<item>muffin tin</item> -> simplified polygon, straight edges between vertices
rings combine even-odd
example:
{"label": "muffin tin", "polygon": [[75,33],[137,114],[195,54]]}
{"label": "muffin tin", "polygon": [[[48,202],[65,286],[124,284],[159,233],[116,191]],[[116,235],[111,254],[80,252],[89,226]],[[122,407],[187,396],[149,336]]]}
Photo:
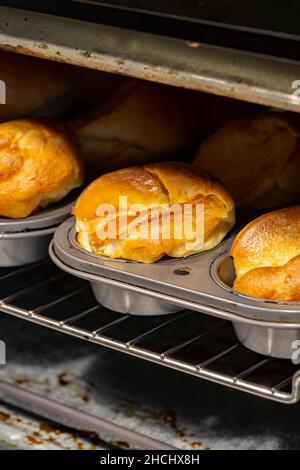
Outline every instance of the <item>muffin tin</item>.
{"label": "muffin tin", "polygon": [[60,202],[46,209],[42,209],[37,213],[26,218],[22,219],[16,219],[0,218],[0,267],[10,267],[21,266],[35,262],[47,257],[48,253],[49,244],[58,225],[68,217],[74,204],[74,192],[72,192]]}
{"label": "muffin tin", "polygon": [[238,339],[247,347],[259,353],[280,358],[291,359],[297,345],[294,341],[300,339],[300,303],[284,303],[253,298],[242,295],[233,289],[234,271],[233,264],[229,253],[230,247],[240,227],[235,229],[218,247],[207,252],[184,259],[173,259],[161,260],[151,265],[121,260],[112,260],[92,254],[82,249],[76,241],[75,224],[74,217],[64,222],[56,231],[50,246],[50,257],[62,269],[76,276],[90,281],[92,289],[98,302],[111,310],[138,315],[162,315],[185,309],[190,309],[232,321]]}

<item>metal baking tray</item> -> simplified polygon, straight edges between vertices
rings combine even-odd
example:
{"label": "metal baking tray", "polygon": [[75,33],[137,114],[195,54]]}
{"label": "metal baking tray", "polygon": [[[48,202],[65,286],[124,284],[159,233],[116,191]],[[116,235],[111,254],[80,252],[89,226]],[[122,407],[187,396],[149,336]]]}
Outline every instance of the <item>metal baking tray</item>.
{"label": "metal baking tray", "polygon": [[51,240],[56,227],[68,217],[76,199],[77,191],[73,191],[68,195],[62,201],[46,209],[41,210],[35,214],[23,219],[16,219],[0,218],[0,267],[7,267],[20,266],[36,262],[47,257],[49,244]]}
{"label": "metal baking tray", "polygon": [[89,253],[76,243],[74,217],[64,222],[56,231],[49,251],[52,259],[61,269],[78,277],[88,280],[99,303],[117,312],[139,315],[161,315],[185,309],[190,309],[232,321],[238,339],[248,348],[258,353],[278,358],[291,359],[294,353],[295,341],[300,339],[300,303],[284,303],[248,297],[237,292],[232,287],[234,276],[233,264],[229,254],[229,250],[238,229],[234,231],[216,248],[207,252],[184,259],[168,259],[149,264],[112,260]]}
{"label": "metal baking tray", "polygon": [[26,232],[12,233],[0,233],[0,263],[1,267],[8,267],[21,266],[42,260],[47,257],[48,247],[56,227],[55,226],[39,230],[34,230]]}

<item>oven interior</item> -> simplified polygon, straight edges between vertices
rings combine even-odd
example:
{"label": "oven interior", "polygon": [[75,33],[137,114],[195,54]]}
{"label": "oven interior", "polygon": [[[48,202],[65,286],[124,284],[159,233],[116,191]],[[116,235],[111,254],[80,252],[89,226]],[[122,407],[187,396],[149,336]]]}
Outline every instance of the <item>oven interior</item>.
{"label": "oven interior", "polygon": [[[15,445],[38,448],[45,445],[54,448],[85,448],[122,447],[202,449],[213,447],[225,448],[231,445],[257,447],[261,438],[266,448],[297,444],[294,430],[297,412],[284,411],[271,401],[294,405],[300,398],[300,366],[287,360],[263,356],[244,347],[237,339],[230,322],[206,311],[185,309],[172,315],[141,317],[118,313],[99,305],[92,292],[89,283],[62,271],[49,259],[21,268],[1,268],[0,273],[1,337],[7,341],[7,365],[1,367],[0,393],[6,408],[0,409],[0,439],[12,446],[11,429],[15,429]],[[192,28],[190,37],[181,34],[190,18],[174,11],[166,11],[157,24],[158,30],[168,18],[168,34],[162,35],[162,31],[149,31],[147,14],[141,23],[136,2],[119,2],[118,7],[127,8],[128,20],[143,26],[130,29],[116,23],[122,16],[113,16],[103,1],[98,6],[106,11],[106,23],[75,18],[77,12],[89,12],[84,2],[78,2],[73,15],[54,14],[49,4],[39,8],[29,7],[27,11],[7,7],[2,1],[1,11],[6,25],[1,24],[0,49],[66,63],[75,74],[79,67],[112,74],[112,81],[117,76],[132,77],[226,97],[281,111],[299,112],[299,104],[292,99],[291,85],[300,75],[300,67],[295,54],[296,33],[270,33],[272,25],[263,32],[266,38],[274,37],[281,46],[274,51],[274,42],[264,41],[265,49],[258,50],[260,28],[242,35],[243,47],[236,47],[237,29],[225,40],[227,24],[211,24],[209,10],[199,37]],[[269,438],[268,425],[260,427],[261,437],[254,436],[257,420],[271,422],[275,427],[282,423],[282,431]],[[238,413],[244,414],[249,426],[248,431],[239,422]],[[66,118],[79,109],[77,103],[67,111]],[[27,410],[28,416],[20,418],[19,409]],[[223,438],[217,433],[221,425],[224,432]],[[218,38],[217,44],[207,39],[211,37]],[[221,28],[217,36],[214,29],[204,30],[208,28]],[[256,401],[251,395],[266,399]],[[135,3],[135,12],[131,11],[131,3]],[[235,423],[229,424],[233,412]],[[276,416],[268,421],[274,410]],[[150,16],[157,14],[154,7]],[[192,148],[187,158],[192,158]]]}

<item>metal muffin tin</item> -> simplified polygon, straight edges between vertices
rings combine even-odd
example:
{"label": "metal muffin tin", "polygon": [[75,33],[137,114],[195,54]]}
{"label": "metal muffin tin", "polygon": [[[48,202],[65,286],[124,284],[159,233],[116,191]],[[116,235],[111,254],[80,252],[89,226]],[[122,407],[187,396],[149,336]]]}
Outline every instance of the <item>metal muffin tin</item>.
{"label": "metal muffin tin", "polygon": [[58,225],[68,217],[74,204],[74,191],[60,202],[46,209],[41,209],[38,213],[23,219],[16,219],[0,218],[0,267],[8,267],[21,266],[35,262],[47,257],[48,253],[49,244]]}
{"label": "metal muffin tin", "polygon": [[291,359],[297,345],[293,342],[300,339],[300,303],[283,303],[248,297],[236,292],[232,287],[234,276],[233,264],[229,254],[230,247],[238,230],[233,231],[218,247],[210,251],[184,259],[169,259],[150,264],[112,260],[92,254],[82,249],[76,241],[74,219],[72,218],[64,222],[56,231],[50,247],[50,257],[62,269],[76,276],[90,281],[94,293],[98,301],[106,307],[119,312],[140,315],[159,315],[185,309],[190,309],[232,321],[238,339],[248,348],[265,355],[281,358]]}

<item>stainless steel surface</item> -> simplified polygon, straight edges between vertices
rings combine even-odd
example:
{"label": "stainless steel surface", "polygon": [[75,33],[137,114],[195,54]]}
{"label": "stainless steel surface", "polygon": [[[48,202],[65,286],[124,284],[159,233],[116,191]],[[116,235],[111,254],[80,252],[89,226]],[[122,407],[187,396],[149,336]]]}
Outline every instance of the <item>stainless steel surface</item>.
{"label": "stainless steel surface", "polygon": [[246,392],[283,403],[294,403],[299,400],[300,386],[300,376],[299,365],[277,359],[266,358],[245,348],[237,340],[230,323],[196,312],[186,311],[168,316],[143,317],[119,314],[108,310],[98,304],[89,287],[88,283],[62,272],[48,260],[39,264],[9,272],[4,272],[0,278],[0,309],[6,313],[94,343],[174,369]]}
{"label": "stainless steel surface", "polygon": [[111,285],[108,285],[100,282],[91,282],[91,287],[96,298],[100,304],[114,311],[122,313],[129,313],[133,315],[142,315],[142,316],[170,314],[182,310],[182,307],[179,307],[171,303],[160,300],[154,297],[146,296],[143,294],[131,291],[125,287],[123,289],[119,289]]}
{"label": "stainless steel surface", "polygon": [[73,191],[60,202],[52,205],[49,208],[41,209],[38,213],[23,219],[16,219],[0,218],[0,267],[7,267],[20,266],[36,262],[47,257],[49,244],[57,225],[66,219],[69,215],[76,199],[77,191]]}
{"label": "stainless steel surface", "polygon": [[73,424],[73,426],[79,430],[87,430],[92,429],[96,432],[108,436],[112,439],[119,440],[124,440],[131,445],[142,449],[167,450],[175,450],[174,447],[151,438],[134,431],[115,424],[77,409],[23,389],[17,385],[8,383],[0,379],[0,397],[10,403],[16,403],[18,407],[32,410],[44,417],[50,418],[60,422],[66,421]]}
{"label": "stainless steel surface", "polygon": [[176,86],[198,90],[299,112],[300,107],[293,93],[292,83],[300,77],[300,66],[298,62],[293,62],[220,48],[193,42],[157,36],[145,33],[46,15],[4,7],[0,7],[0,47],[4,49],[91,68],[135,77]]}
{"label": "stainless steel surface", "polygon": [[239,295],[231,288],[217,282],[218,265],[227,254],[235,235],[234,231],[216,248],[207,252],[184,259],[175,259],[148,264],[114,261],[107,258],[95,256],[79,247],[75,239],[74,219],[71,218],[59,226],[55,233],[53,242],[50,247],[50,256],[59,267],[74,275],[99,284],[105,284],[139,293],[172,303],[180,307],[193,309],[229,320],[257,326],[265,326],[283,329],[300,329],[300,304],[295,302],[285,303],[261,300]]}
{"label": "stainless steel surface", "polygon": [[300,330],[298,329],[283,330],[274,328],[267,328],[257,327],[250,325],[244,325],[237,323],[233,323],[234,329],[240,342],[250,349],[261,354],[277,358],[290,359],[295,349],[297,349],[297,344],[300,344]]}
{"label": "stainless steel surface", "polygon": [[21,266],[39,261],[46,258],[48,254],[48,249],[56,227],[48,228],[26,232],[14,233],[0,233],[0,267],[8,267]]}

